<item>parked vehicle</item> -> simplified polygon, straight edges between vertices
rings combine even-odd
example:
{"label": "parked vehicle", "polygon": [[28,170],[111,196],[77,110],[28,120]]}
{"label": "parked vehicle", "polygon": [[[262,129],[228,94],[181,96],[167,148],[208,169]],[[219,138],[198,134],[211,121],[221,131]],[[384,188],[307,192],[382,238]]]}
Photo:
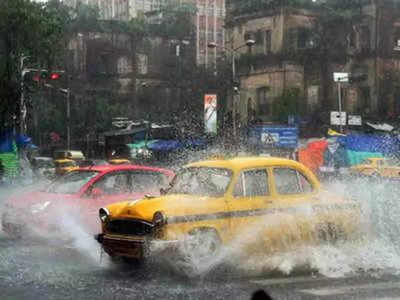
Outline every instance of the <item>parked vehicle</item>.
{"label": "parked vehicle", "polygon": [[50,157],[46,157],[36,156],[31,159],[32,170],[37,177],[42,178],[53,179],[55,176],[55,166],[54,159]]}
{"label": "parked vehicle", "polygon": [[[228,244],[233,241],[250,240],[248,247],[251,255],[257,249],[264,253],[286,250],[296,245],[317,243],[323,240],[334,241],[341,238],[348,238],[356,231],[359,212],[357,203],[339,196],[322,191],[317,179],[308,168],[295,161],[279,158],[252,157],[205,161],[189,164],[179,171],[164,196],[140,201],[127,201],[106,206],[100,209],[99,214],[103,231],[96,237],[103,248],[112,258],[133,259],[142,260],[155,249],[164,249],[170,253],[175,253],[179,250],[186,261],[195,256],[197,263],[206,263],[216,256],[221,245]],[[244,236],[251,231],[251,238]]]}
{"label": "parked vehicle", "polygon": [[70,159],[76,161],[80,161],[85,159],[85,157],[82,152],[83,151],[71,150],[57,150],[55,151],[54,152],[54,159],[58,160],[63,159]]}
{"label": "parked vehicle", "polygon": [[88,160],[83,160],[78,163],[79,165],[79,167],[87,167],[99,165],[109,165],[110,163],[105,160],[99,159],[86,159]]}
{"label": "parked vehicle", "polygon": [[371,157],[363,160],[359,165],[354,166],[350,167],[350,172],[352,175],[365,176],[371,176],[390,179],[400,179],[400,160],[396,158]]}
{"label": "parked vehicle", "polygon": [[[160,188],[166,188],[174,174],[169,170],[133,165],[110,166],[92,166],[72,171],[50,184],[45,191],[40,191],[28,193],[16,198],[7,200],[3,211],[2,222],[3,230],[12,236],[26,236],[39,234],[47,236],[52,233],[58,234],[61,240],[60,229],[64,226],[65,231],[72,230],[67,220],[71,219],[77,224],[81,224],[88,233],[98,233],[100,226],[96,217],[99,208],[112,203],[128,199],[134,200],[143,198],[147,195],[158,195]],[[63,224],[63,220],[67,222],[67,225]]]}
{"label": "parked vehicle", "polygon": [[75,161],[71,159],[58,159],[56,160],[55,161],[55,172],[56,176],[61,176],[71,171],[76,170],[79,168],[78,163]]}

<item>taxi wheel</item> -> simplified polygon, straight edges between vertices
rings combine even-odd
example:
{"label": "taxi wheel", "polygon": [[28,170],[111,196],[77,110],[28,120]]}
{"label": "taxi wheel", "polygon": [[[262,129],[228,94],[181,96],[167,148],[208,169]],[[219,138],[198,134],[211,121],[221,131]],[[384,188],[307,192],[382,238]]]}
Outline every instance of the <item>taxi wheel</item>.
{"label": "taxi wheel", "polygon": [[189,252],[190,255],[196,256],[199,262],[205,262],[212,258],[219,248],[221,244],[221,241],[217,233],[213,230],[201,230],[190,233],[185,241],[185,250]]}
{"label": "taxi wheel", "polygon": [[216,231],[211,229],[207,229],[203,230],[196,230],[187,235],[184,241],[181,255],[182,255],[179,265],[188,277],[196,277],[204,275],[213,269],[216,264],[215,258],[216,258],[221,245],[221,241]]}

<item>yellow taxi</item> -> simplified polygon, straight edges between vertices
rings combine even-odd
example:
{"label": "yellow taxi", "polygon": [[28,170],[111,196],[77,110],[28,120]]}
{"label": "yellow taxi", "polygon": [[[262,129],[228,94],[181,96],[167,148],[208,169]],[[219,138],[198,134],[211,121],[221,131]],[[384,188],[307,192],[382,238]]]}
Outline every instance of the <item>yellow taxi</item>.
{"label": "yellow taxi", "polygon": [[372,157],[363,160],[359,165],[354,166],[350,167],[350,173],[354,175],[379,176],[385,178],[400,178],[400,161],[396,158],[384,158]]}
{"label": "yellow taxi", "polygon": [[108,164],[117,165],[125,164],[129,164],[132,162],[128,159],[120,158],[113,158],[108,161],[110,163]]}
{"label": "yellow taxi", "polygon": [[103,231],[95,237],[105,251],[113,258],[141,259],[162,249],[172,252],[170,248],[191,254],[196,253],[197,261],[208,261],[222,246],[237,245],[237,241],[243,241],[242,247],[248,254],[258,250],[264,253],[270,253],[287,250],[301,244],[311,244],[351,237],[356,233],[359,215],[359,204],[352,199],[347,199],[322,191],[319,182],[309,169],[295,161],[281,158],[263,157],[243,157],[224,160],[208,160],[190,164],[184,167],[176,174],[170,186],[160,197],[116,203],[100,209],[99,214]]}
{"label": "yellow taxi", "polygon": [[77,170],[79,167],[77,162],[71,159],[57,159],[55,162],[55,170],[56,176],[59,176],[64,175],[64,174],[74,170]]}

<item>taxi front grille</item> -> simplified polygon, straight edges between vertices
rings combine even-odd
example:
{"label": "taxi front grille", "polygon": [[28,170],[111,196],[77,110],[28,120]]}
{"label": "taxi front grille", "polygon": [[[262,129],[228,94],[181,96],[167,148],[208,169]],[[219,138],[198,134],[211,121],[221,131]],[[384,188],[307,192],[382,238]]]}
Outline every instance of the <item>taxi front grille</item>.
{"label": "taxi front grille", "polygon": [[106,228],[109,233],[115,234],[128,235],[143,236],[150,235],[152,232],[153,227],[152,223],[140,220],[118,219],[114,219],[116,220],[111,220],[107,223]]}

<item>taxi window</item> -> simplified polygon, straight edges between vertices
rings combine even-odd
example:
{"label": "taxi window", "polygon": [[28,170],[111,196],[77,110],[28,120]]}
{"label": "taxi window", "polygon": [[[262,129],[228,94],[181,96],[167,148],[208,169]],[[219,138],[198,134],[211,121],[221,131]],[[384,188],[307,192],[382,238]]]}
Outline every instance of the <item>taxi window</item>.
{"label": "taxi window", "polygon": [[107,174],[101,178],[95,183],[93,185],[94,188],[98,188],[102,190],[105,194],[118,194],[129,193],[130,191],[128,172],[114,172],[110,174]]}
{"label": "taxi window", "polygon": [[303,193],[309,193],[313,191],[313,187],[309,180],[308,179],[305,175],[299,172],[297,172],[300,185],[301,189]]}
{"label": "taxi window", "polygon": [[167,188],[169,184],[170,180],[168,176],[163,173],[150,170],[136,170],[131,172],[131,184],[133,193],[138,192],[158,192],[162,188]]}
{"label": "taxi window", "polygon": [[296,170],[288,168],[274,168],[274,178],[275,186],[277,193],[283,195],[298,194],[303,192],[299,181],[298,173]]}
{"label": "taxi window", "polygon": [[239,176],[235,186],[234,193],[234,197],[253,197],[266,196],[270,195],[268,179],[268,172],[264,169],[259,170],[250,170],[242,172]]}

